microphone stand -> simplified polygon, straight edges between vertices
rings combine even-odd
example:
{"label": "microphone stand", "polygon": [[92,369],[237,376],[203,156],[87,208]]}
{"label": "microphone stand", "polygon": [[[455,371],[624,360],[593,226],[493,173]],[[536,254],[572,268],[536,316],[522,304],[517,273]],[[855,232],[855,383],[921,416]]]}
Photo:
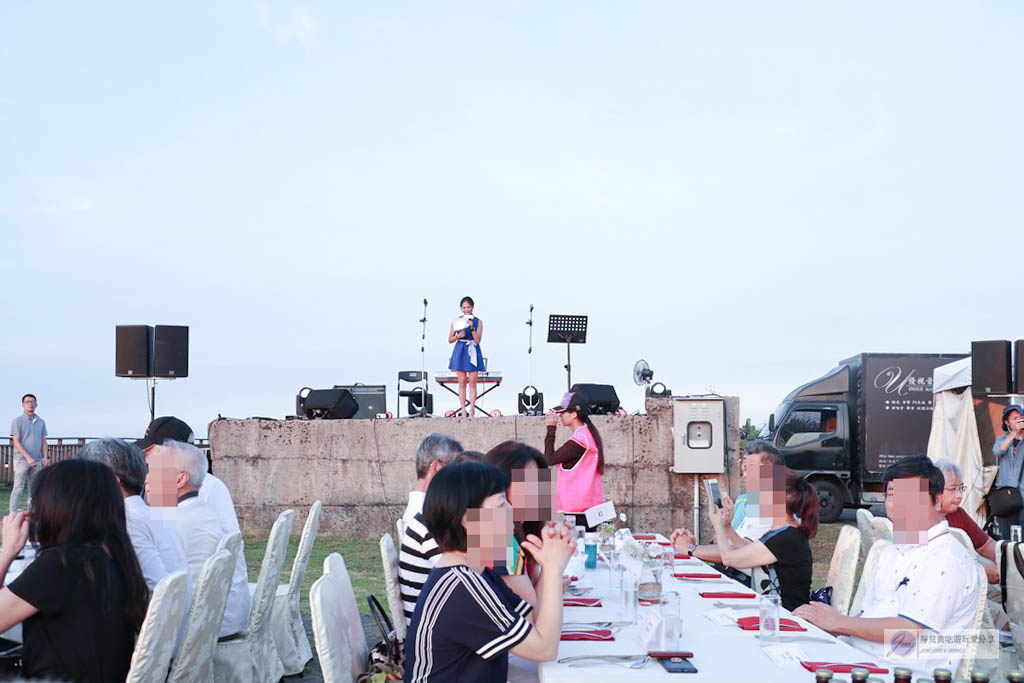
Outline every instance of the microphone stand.
{"label": "microphone stand", "polygon": [[424,311],[423,318],[419,321],[422,325],[421,338],[421,378],[423,382],[423,393],[421,397],[422,401],[420,411],[421,417],[425,417],[427,413],[427,398],[428,384],[425,369],[425,335],[427,319],[427,308],[428,302],[425,297],[423,301],[424,307]]}
{"label": "microphone stand", "polygon": [[530,304],[529,309],[529,319],[526,323],[529,328],[528,364],[529,385],[533,387],[532,366],[532,337],[533,325],[532,316],[534,308],[534,304]]}

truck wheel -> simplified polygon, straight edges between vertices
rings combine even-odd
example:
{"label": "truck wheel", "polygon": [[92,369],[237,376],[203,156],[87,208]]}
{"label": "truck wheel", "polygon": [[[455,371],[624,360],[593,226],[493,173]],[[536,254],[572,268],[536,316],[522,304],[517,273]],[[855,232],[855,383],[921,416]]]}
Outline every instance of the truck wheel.
{"label": "truck wheel", "polygon": [[839,486],[832,482],[827,480],[818,480],[811,482],[817,491],[819,498],[819,520],[823,523],[832,523],[838,521],[844,508],[844,498],[843,493]]}

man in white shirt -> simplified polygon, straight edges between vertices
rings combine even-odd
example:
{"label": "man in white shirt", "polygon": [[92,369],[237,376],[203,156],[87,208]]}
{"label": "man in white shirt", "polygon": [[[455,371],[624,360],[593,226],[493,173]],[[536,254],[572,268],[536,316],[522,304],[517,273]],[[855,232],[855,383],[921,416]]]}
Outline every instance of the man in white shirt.
{"label": "man in white shirt", "polygon": [[[909,456],[887,468],[883,476],[887,515],[894,523],[893,542],[880,557],[874,578],[863,597],[861,614],[846,617],[823,603],[811,602],[796,609],[793,613],[834,634],[850,636],[850,644],[881,660],[894,650],[895,641],[888,641],[900,631],[907,632],[917,640],[924,634],[932,635],[972,628],[978,601],[978,574],[972,555],[951,535],[947,522],[941,517],[941,497],[944,486],[944,475],[924,456]],[[962,647],[950,647],[930,658],[917,657],[893,662],[914,669],[915,673],[928,676],[936,666],[955,671],[962,655]]]}
{"label": "man in white shirt", "polygon": [[461,444],[450,436],[439,433],[432,433],[423,440],[416,453],[416,465],[417,479],[416,490],[409,492],[409,500],[402,518],[403,534],[400,540],[399,559],[399,583],[406,619],[411,618],[420,591],[427,576],[440,557],[440,549],[420,518],[427,489],[435,474],[455,459],[463,450]]}
{"label": "man in white shirt", "polygon": [[[100,462],[113,469],[124,498],[127,531],[150,592],[164,576],[180,569],[187,569],[185,554],[180,540],[173,526],[152,518],[150,506],[142,499],[142,494],[147,472],[144,456],[138,448],[119,439],[105,438],[86,443],[77,453],[78,458]],[[191,577],[190,592],[194,584],[195,577]]]}
{"label": "man in white shirt", "polygon": [[[151,471],[163,469],[173,465],[177,472],[175,483],[177,494],[176,524],[183,543],[190,574],[194,580],[198,577],[206,560],[215,553],[218,545],[225,533],[223,522],[213,507],[200,499],[199,492],[206,476],[206,461],[201,451],[191,444],[168,440],[164,446],[156,446],[150,449],[148,455]],[[219,633],[219,638],[239,633],[249,626],[250,600],[246,578],[235,573],[232,580]]]}

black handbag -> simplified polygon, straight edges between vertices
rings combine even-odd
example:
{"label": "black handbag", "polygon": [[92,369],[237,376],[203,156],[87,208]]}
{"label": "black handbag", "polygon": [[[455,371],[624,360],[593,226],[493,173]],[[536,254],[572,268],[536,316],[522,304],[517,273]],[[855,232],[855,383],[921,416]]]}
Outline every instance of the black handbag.
{"label": "black handbag", "polygon": [[986,501],[990,517],[1001,517],[1014,516],[1024,508],[1024,497],[1021,493],[1019,486],[1024,469],[1024,457],[1022,457],[1018,475],[1018,486],[1004,486],[991,489],[986,496]]}

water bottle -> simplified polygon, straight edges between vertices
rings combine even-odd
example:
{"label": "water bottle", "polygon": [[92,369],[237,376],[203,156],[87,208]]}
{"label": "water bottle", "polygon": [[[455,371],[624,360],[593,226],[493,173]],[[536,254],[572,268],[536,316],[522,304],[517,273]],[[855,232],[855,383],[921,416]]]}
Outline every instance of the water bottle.
{"label": "water bottle", "polygon": [[585,569],[591,570],[597,568],[597,534],[590,532],[585,535],[585,543],[584,547],[586,556]]}

